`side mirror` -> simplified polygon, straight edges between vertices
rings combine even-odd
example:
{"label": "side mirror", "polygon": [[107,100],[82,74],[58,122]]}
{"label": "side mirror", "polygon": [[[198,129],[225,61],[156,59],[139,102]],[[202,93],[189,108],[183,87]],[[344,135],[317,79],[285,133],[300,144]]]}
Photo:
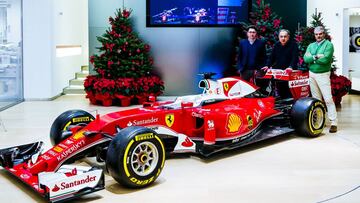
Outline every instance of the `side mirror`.
{"label": "side mirror", "polygon": [[193,107],[193,102],[181,102],[181,106],[182,108],[186,108]]}
{"label": "side mirror", "polygon": [[155,102],[156,101],[156,97],[154,96],[149,96],[149,101],[151,102]]}

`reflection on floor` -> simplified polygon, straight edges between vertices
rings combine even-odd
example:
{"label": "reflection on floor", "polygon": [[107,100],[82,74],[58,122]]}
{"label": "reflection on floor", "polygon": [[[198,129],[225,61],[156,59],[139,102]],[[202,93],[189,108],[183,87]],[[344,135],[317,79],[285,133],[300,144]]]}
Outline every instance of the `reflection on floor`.
{"label": "reflection on floor", "polygon": [[22,99],[13,99],[15,100],[3,101],[5,100],[1,101],[0,102],[0,112],[17,104],[22,102],[24,100]]}
{"label": "reflection on floor", "polygon": [[[155,202],[202,202],[206,203],[217,202],[245,202],[249,203],[270,202],[301,203],[306,202],[313,203],[322,201],[350,191],[360,185],[360,126],[360,96],[352,95],[345,97],[339,109],[339,132],[330,135],[327,128],[323,135],[315,139],[302,138],[295,135],[286,136],[256,144],[237,150],[221,154],[206,160],[195,157],[189,157],[175,158],[167,160],[163,171],[156,183],[150,187],[140,190],[131,190],[118,185],[110,176],[106,176],[106,189],[86,196],[75,202]],[[118,107],[102,107],[90,105],[88,101],[82,96],[64,96],[52,101],[33,101],[25,102],[0,112],[0,116],[7,130],[5,133],[0,125],[0,148],[42,140],[46,142],[46,146],[50,147],[48,136],[50,127],[54,119],[61,113],[70,109],[82,109],[93,112],[97,110],[102,114],[123,109]],[[45,202],[40,197],[3,170],[0,170],[0,192],[1,202]],[[358,203],[360,199],[360,188],[328,202]],[[93,159],[86,159],[85,163],[93,162]]]}
{"label": "reflection on floor", "polygon": [[9,106],[14,102],[6,102],[2,101],[4,102],[0,102],[0,110],[3,109],[4,109],[8,106]]}

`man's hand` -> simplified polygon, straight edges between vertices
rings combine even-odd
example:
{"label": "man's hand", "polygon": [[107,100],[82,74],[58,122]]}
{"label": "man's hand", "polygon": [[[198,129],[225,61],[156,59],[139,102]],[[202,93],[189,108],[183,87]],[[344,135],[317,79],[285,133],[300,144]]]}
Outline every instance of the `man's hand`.
{"label": "man's hand", "polygon": [[269,69],[272,69],[267,66],[264,67],[260,69],[265,72]]}
{"label": "man's hand", "polygon": [[320,58],[324,57],[324,54],[318,54],[313,56],[314,60],[320,59]]}
{"label": "man's hand", "polygon": [[319,59],[325,56],[323,55],[325,54],[317,54],[316,57],[317,55],[317,59]]}
{"label": "man's hand", "polygon": [[294,70],[290,67],[289,67],[285,69],[285,71],[288,75],[289,74]]}

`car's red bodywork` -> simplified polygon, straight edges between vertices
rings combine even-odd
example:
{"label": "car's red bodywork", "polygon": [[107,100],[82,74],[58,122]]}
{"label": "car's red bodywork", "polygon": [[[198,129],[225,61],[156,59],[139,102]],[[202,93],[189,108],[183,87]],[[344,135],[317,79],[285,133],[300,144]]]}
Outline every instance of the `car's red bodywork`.
{"label": "car's red bodywork", "polygon": [[[282,125],[270,122],[272,118],[276,118],[284,114],[283,108],[277,108],[276,98],[272,97],[256,96],[256,87],[238,78],[234,77],[217,80],[205,79],[200,82],[199,86],[204,89],[204,94],[181,97],[174,101],[156,102],[145,103],[143,107],[101,115],[97,115],[95,119],[86,126],[72,128],[72,135],[57,145],[38,156],[36,160],[29,159],[12,165],[2,163],[4,168],[43,195],[47,194],[46,188],[39,186],[38,173],[55,171],[69,159],[80,153],[110,141],[112,136],[122,129],[132,126],[143,126],[153,129],[163,140],[167,151],[171,153],[198,153],[206,156],[214,152],[224,149],[229,149],[274,136],[268,131],[264,133],[263,129],[277,129],[277,135],[294,132],[288,124]],[[268,72],[263,78],[271,77],[290,81],[289,86],[295,99],[308,95],[309,90],[308,73],[299,71],[288,73],[284,71]],[[280,127],[285,130],[279,132]]]}

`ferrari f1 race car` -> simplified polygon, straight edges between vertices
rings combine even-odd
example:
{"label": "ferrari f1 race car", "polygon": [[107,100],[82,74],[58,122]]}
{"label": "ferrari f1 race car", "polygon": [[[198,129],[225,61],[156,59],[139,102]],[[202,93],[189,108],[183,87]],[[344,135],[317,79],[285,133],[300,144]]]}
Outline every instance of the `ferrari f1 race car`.
{"label": "ferrari f1 race car", "polygon": [[204,74],[204,78],[199,83],[199,88],[204,89],[202,94],[178,97],[175,101],[166,101],[158,102],[152,101],[144,103],[142,107],[95,116],[83,110],[69,110],[58,116],[51,126],[50,139],[53,147],[46,151],[42,150],[42,142],[23,145],[0,150],[0,165],[51,202],[65,201],[82,195],[104,189],[104,176],[102,168],[77,166],[73,162],[85,157],[96,157],[97,162],[105,162],[107,172],[118,182],[126,187],[139,188],[147,186],[155,181],[160,174],[164,166],[166,155],[171,154],[190,153],[206,157],[223,150],[229,150],[262,140],[277,136],[295,132],[301,135],[315,137],[322,132],[325,122],[325,110],[324,105],[321,101],[308,97],[309,91],[308,73],[300,71],[287,72],[282,70],[268,70],[263,78],[274,81],[279,80],[289,81],[289,87],[294,97],[285,99],[262,94],[255,85],[246,82],[236,77],[229,77],[216,80],[212,79],[213,73]]}

